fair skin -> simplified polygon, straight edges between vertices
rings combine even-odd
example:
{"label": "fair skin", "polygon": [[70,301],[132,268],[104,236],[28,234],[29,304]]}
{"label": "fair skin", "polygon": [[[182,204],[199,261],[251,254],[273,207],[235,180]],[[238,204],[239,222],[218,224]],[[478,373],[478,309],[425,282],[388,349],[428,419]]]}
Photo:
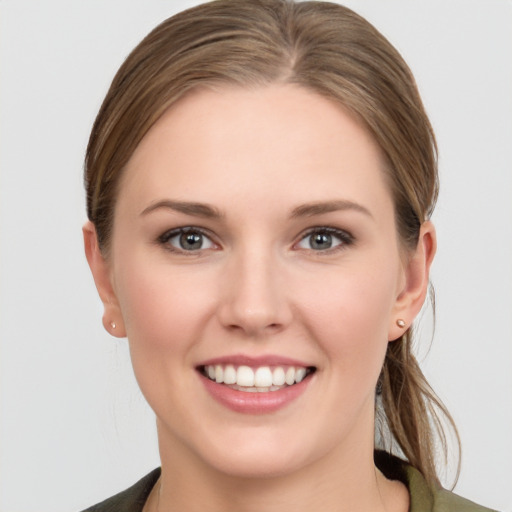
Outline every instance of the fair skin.
{"label": "fair skin", "polygon": [[[274,85],[251,90],[227,87],[216,90],[198,90],[176,103],[151,129],[132,156],[123,174],[116,205],[111,245],[107,259],[98,249],[94,227],[90,222],[84,228],[86,253],[105,309],[104,326],[116,336],[128,337],[135,374],[143,393],[156,414],[162,466],[162,478],[145,510],[230,511],[407,511],[408,495],[402,484],[387,480],[373,465],[375,388],[388,344],[404,333],[395,320],[404,319],[408,327],[422,306],[427,291],[429,267],[435,252],[435,231],[430,223],[423,224],[416,251],[405,251],[397,237],[391,193],[385,181],[381,153],[367,130],[341,107],[312,92],[290,85]],[[228,367],[304,368],[306,375],[303,382],[254,395],[205,376],[214,366]]]}

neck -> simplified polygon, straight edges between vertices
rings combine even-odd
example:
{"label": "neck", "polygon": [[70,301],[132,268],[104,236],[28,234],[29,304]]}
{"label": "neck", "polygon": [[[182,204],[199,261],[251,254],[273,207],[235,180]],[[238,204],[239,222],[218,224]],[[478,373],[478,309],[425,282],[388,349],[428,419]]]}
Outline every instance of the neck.
{"label": "neck", "polygon": [[162,462],[162,475],[151,501],[150,512],[169,512],[177,510],[186,510],[190,512],[262,512],[310,512],[317,509],[326,512],[357,512],[408,511],[408,493],[403,484],[387,480],[375,467],[373,461],[373,442],[368,447],[354,446],[342,453],[334,452],[327,454],[321,459],[286,475],[247,477],[234,476],[217,470],[203,463],[181,446],[170,446],[160,438],[160,447]]}

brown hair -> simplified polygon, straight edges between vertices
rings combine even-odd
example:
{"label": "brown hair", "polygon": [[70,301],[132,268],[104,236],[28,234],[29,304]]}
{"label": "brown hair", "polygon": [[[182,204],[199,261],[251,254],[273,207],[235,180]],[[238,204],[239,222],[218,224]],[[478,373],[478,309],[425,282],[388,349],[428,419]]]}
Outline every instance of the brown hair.
{"label": "brown hair", "polygon": [[[417,243],[420,226],[431,215],[438,192],[437,153],[434,135],[409,68],[395,49],[371,24],[347,8],[327,2],[295,2],[284,0],[217,0],[177,14],[156,27],[130,54],[117,73],[94,123],[85,158],[85,179],[88,217],[95,225],[100,246],[106,257],[108,253],[117,189],[123,169],[141,140],[151,127],[170,106],[191,89],[220,84],[232,84],[249,87],[279,82],[299,85],[338,102],[366,124],[383,152],[386,162],[386,173],[394,201],[398,233],[405,247],[414,248]],[[454,428],[451,417],[430,388],[412,352],[412,337],[409,329],[399,340],[389,344],[381,377],[382,393],[377,403],[387,429],[405,457],[433,484],[437,481],[434,451],[435,440],[438,436],[446,453],[446,440],[438,415],[439,411]]]}

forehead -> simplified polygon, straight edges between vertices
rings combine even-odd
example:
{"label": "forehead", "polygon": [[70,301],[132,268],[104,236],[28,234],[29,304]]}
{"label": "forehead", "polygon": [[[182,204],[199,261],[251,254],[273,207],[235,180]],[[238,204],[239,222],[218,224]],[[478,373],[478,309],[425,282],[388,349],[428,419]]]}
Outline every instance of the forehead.
{"label": "forehead", "polygon": [[379,148],[364,125],[337,103],[311,91],[292,85],[273,85],[251,89],[224,87],[216,90],[204,89],[193,91],[170,108],[150,130],[135,151],[126,167],[120,189],[120,201],[125,194],[133,195],[130,202],[150,200],[150,196],[161,193],[201,201],[208,201],[212,194],[244,194],[281,202],[286,197],[298,202],[323,200],[329,195],[350,195],[367,187],[366,201],[372,201],[372,194],[388,194],[384,181],[383,159]]}

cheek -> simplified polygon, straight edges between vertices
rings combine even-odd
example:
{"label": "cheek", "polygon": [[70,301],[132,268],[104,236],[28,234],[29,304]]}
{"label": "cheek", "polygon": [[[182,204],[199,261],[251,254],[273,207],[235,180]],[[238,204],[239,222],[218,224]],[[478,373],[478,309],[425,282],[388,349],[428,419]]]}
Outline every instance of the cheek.
{"label": "cheek", "polygon": [[[338,268],[323,280],[329,285],[323,291],[305,284],[300,294],[306,323],[332,364],[340,368],[344,374],[361,373],[367,368],[374,373],[376,368],[380,369],[387,347],[389,320],[393,309],[397,276],[388,271],[384,272],[377,266],[371,273],[367,270],[372,267],[366,266],[364,273],[352,268],[350,272]],[[315,290],[311,294],[308,290]]]}
{"label": "cheek", "polygon": [[116,289],[122,312],[130,345],[152,351],[157,355],[166,351],[179,352],[180,348],[188,346],[198,339],[204,323],[208,321],[214,302],[213,291],[215,287],[211,281],[211,277],[200,272],[196,273],[187,272],[165,263],[165,258],[160,261],[148,261],[147,257],[134,255],[129,258],[124,258],[123,265],[116,268],[116,273],[120,278],[116,280]]}
{"label": "cheek", "polygon": [[[214,298],[212,294],[216,287],[211,281],[213,277],[198,273],[185,272],[169,265],[165,260],[156,261],[143,253],[139,256],[133,252],[129,258],[125,257],[116,269],[116,290],[122,313],[128,339],[133,369],[140,388],[146,399],[155,412],[166,411],[170,403],[179,408],[186,409],[186,403],[191,391],[189,377],[194,370],[193,361],[196,348],[201,345],[201,340],[206,330],[205,326],[210,322]],[[210,285],[204,286],[207,281]]]}

